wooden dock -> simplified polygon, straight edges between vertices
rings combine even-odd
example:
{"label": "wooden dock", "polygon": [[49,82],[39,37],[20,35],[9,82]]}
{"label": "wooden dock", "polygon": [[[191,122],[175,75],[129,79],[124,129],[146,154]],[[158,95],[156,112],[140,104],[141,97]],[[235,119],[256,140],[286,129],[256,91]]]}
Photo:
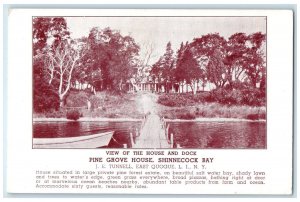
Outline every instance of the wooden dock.
{"label": "wooden dock", "polygon": [[142,123],[142,126],[140,131],[137,130],[135,134],[131,134],[131,142],[132,148],[173,148],[173,135],[171,134],[169,138],[168,132],[169,126],[167,126],[164,120],[160,118],[157,114],[148,114]]}

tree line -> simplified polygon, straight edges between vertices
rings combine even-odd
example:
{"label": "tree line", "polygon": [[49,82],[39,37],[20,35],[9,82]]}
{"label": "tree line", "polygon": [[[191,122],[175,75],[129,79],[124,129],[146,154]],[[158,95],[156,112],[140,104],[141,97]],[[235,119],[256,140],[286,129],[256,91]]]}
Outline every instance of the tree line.
{"label": "tree line", "polygon": [[233,89],[242,86],[255,89],[259,88],[263,90],[265,88],[266,70],[266,65],[264,45],[267,36],[259,32],[248,35],[244,33],[236,33],[230,36],[228,40],[221,36],[217,33],[204,35],[195,39],[191,42],[181,43],[176,55],[172,49],[170,41],[167,45],[165,52],[153,66],[151,72],[153,79],[164,85],[166,93],[169,91],[175,82],[180,86],[189,85],[195,95],[200,82],[203,87],[209,82],[213,84],[217,90],[225,87]]}
{"label": "tree line", "polygon": [[63,106],[65,99],[71,88],[76,82],[83,83],[87,83],[97,91],[108,90],[121,91],[127,80],[135,73],[138,66],[138,56],[140,48],[131,36],[122,36],[119,31],[108,28],[102,29],[96,26],[90,30],[88,37],[84,37],[77,39],[72,39],[69,32],[65,18],[55,18],[41,17],[33,19],[33,57],[34,105],[35,111],[45,111],[51,109],[57,109]]}
{"label": "tree line", "polygon": [[[127,81],[134,77],[136,81],[142,80],[137,76],[144,76],[138,73],[149,63],[149,59],[140,59],[140,47],[131,36],[124,36],[117,30],[95,27],[91,29],[88,36],[77,39],[72,38],[65,19],[60,17],[38,17],[33,19],[33,101],[34,111],[41,112],[58,108],[63,106],[66,97],[71,89],[76,83],[88,83],[96,91],[110,90],[115,91],[123,91]],[[214,84],[217,90],[228,86],[233,89],[242,86],[258,89],[263,89],[265,80],[265,54],[263,49],[266,38],[263,33],[256,33],[249,35],[242,33],[233,34],[228,40],[216,33],[205,35],[195,39],[191,42],[182,43],[175,55],[170,41],[167,45],[165,53],[151,66],[150,77],[165,87],[165,92],[169,92],[173,85],[189,85],[195,94],[199,90],[197,87],[200,81],[203,87],[209,82]]]}

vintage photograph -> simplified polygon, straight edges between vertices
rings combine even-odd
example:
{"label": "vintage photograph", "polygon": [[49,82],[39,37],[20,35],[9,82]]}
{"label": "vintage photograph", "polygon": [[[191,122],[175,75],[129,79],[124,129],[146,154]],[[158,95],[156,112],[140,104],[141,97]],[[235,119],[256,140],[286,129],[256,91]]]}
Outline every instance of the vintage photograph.
{"label": "vintage photograph", "polygon": [[67,148],[82,149],[101,148],[182,149],[267,149],[267,143],[267,31],[267,17],[263,16],[167,16],[124,16],[96,17],[39,16],[32,18],[32,36],[33,122],[32,149],[63,149]]}

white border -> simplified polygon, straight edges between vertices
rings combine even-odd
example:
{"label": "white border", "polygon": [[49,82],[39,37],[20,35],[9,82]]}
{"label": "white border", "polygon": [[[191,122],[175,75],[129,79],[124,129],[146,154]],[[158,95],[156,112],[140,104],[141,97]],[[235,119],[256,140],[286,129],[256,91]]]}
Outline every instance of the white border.
{"label": "white border", "polygon": [[[10,13],[9,24],[14,25],[18,24],[18,27],[14,26],[9,26],[9,52],[8,85],[9,89],[8,94],[8,146],[8,188],[10,191],[13,185],[15,191],[28,190],[21,182],[16,189],[15,183],[11,184],[10,182],[15,182],[20,180],[24,182],[30,181],[30,175],[21,177],[19,170],[15,167],[18,165],[24,168],[23,172],[30,169],[26,165],[37,166],[43,164],[40,160],[38,165],[34,161],[43,159],[43,156],[60,155],[59,162],[64,162],[64,157],[69,159],[70,154],[75,155],[77,159],[70,159],[72,166],[76,165],[82,154],[75,151],[62,153],[50,151],[36,152],[31,150],[27,135],[30,130],[31,114],[31,109],[27,108],[31,105],[31,99],[29,95],[31,94],[31,72],[29,68],[31,63],[31,53],[28,48],[31,47],[31,40],[28,44],[28,16],[33,15],[47,15],[45,10],[41,11],[31,10],[21,11],[23,14],[16,14],[17,9]],[[263,165],[267,158],[271,163],[262,167],[270,170],[271,174],[281,171],[285,174],[282,177],[287,184],[290,184],[291,176],[291,129],[291,120],[292,108],[291,104],[292,92],[292,36],[290,32],[292,25],[290,19],[290,12],[282,11],[283,15],[289,19],[285,21],[284,17],[278,14],[279,11],[257,11],[256,16],[266,12],[268,16],[268,151],[243,151],[242,159],[246,158],[253,159],[253,155],[259,157],[255,163]],[[281,190],[281,178],[274,178],[278,186],[273,186],[269,193],[277,194],[280,193],[287,193],[288,190]],[[227,11],[232,15],[247,15],[255,11],[236,11]],[[77,15],[88,11],[71,10],[63,11],[63,16],[73,12]],[[222,162],[223,155],[214,150],[214,152],[220,160],[220,165],[224,166],[226,162]],[[130,15],[127,10],[118,11],[118,15]],[[228,151],[227,156],[235,156],[236,150]],[[98,15],[95,10],[88,10],[89,15]],[[212,15],[212,11],[207,10],[200,13],[202,14]],[[137,13],[147,14],[151,11],[138,10]],[[170,15],[174,12],[178,15],[177,11],[168,11],[163,14]],[[197,11],[186,10],[188,16]],[[19,90],[20,81],[22,81],[23,91]],[[236,157],[235,162],[241,161],[241,157]],[[51,10],[51,13],[56,12],[62,12],[61,10]],[[18,128],[12,123],[19,121]],[[161,10],[155,10],[154,13],[161,14]],[[284,78],[284,82],[279,84],[280,78]],[[282,65],[289,67],[282,71]],[[251,166],[251,162],[247,162],[246,167]],[[112,12],[112,10],[108,10],[100,13]],[[282,53],[278,50],[287,50]],[[13,58],[18,54],[18,59]],[[227,12],[223,10],[217,12]],[[281,108],[282,104],[286,108]],[[278,159],[283,159],[279,163]],[[49,162],[45,162],[46,167]],[[26,33],[21,36],[20,33]],[[22,68],[19,66],[27,66]],[[278,29],[280,26],[280,33]]]}

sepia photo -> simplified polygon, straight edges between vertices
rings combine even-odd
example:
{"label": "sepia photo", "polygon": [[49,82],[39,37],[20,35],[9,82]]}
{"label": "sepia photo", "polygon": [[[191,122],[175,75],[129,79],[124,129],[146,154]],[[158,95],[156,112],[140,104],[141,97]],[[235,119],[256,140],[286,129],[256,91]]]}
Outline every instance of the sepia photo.
{"label": "sepia photo", "polygon": [[101,16],[97,17],[39,16],[32,18],[32,45],[33,111],[33,149],[99,148],[186,149],[267,149],[267,93],[267,16],[261,16]]}

